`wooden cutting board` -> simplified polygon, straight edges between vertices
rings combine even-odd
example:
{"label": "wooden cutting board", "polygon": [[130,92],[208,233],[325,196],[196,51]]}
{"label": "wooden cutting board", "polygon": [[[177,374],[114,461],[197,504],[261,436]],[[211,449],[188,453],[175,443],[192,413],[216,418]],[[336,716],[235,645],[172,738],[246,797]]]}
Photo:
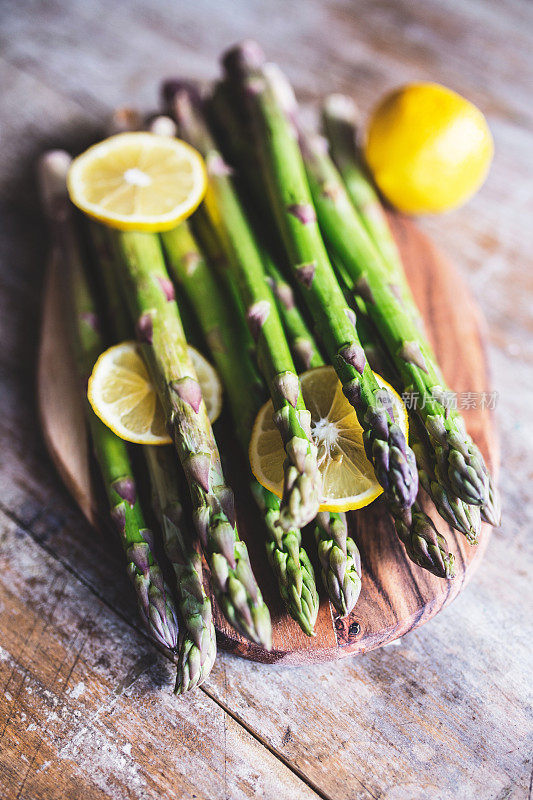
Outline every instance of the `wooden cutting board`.
{"label": "wooden cutting board", "polygon": [[[347,618],[338,617],[321,590],[321,601],[316,626],[316,637],[308,638],[284,610],[265,558],[262,527],[245,488],[249,484],[241,467],[241,474],[230,476],[236,495],[240,534],[249,547],[252,564],[273,618],[273,650],[269,653],[244,639],[227,625],[215,603],[215,619],[221,648],[260,662],[299,664],[331,660],[359,653],[387,644],[428,621],[460,593],[481,561],[491,529],[484,524],[478,547],[470,547],[462,535],[449,528],[428,503],[426,509],[447,539],[456,560],[456,578],[450,582],[435,577],[409,562],[380,499],[365,509],[348,515],[350,531],[361,551],[363,576],[361,596],[355,608]],[[470,434],[481,449],[492,471],[497,467],[498,447],[490,406],[488,372],[484,346],[484,324],[479,311],[457,271],[436,250],[430,241],[407,219],[393,215],[391,222],[417,304],[421,309],[433,347],[448,383],[456,393],[469,392],[476,405],[463,411]],[[61,476],[85,516],[96,527],[102,527],[106,512],[97,498],[102,495],[95,483],[80,399],[65,328],[65,312],[60,271],[62,267],[57,258],[51,258],[46,279],[38,373],[39,406],[44,436],[51,456]]]}

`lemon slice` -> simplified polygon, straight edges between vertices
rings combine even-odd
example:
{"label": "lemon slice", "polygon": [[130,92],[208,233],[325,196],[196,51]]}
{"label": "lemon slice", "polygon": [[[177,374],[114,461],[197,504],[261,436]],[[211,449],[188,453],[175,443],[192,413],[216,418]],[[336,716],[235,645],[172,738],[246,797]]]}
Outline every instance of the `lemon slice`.
{"label": "lemon slice", "polygon": [[68,190],[72,202],[88,215],[112,227],[123,230],[160,231],[171,229],[195,210],[203,198],[206,188],[206,173],[203,160],[197,151],[181,140],[144,132],[125,132],[111,137],[91,147],[72,162],[67,179]]}
{"label": "lemon slice", "polygon": [[[362,433],[355,411],[343,394],[341,385],[332,366],[324,366],[307,371],[300,376],[302,392],[306,407],[310,411],[313,438],[318,448],[319,467],[323,480],[323,494],[319,510],[340,512],[361,508],[376,499],[383,491],[375,476],[374,471],[364,452]],[[273,421],[273,404],[269,400],[261,409],[254,423],[249,450],[251,469],[258,482],[281,498],[283,488],[283,466],[285,454],[281,437]],[[399,396],[386,381],[376,374],[379,385],[391,393],[395,418],[407,438],[408,430],[407,411]]]}
{"label": "lemon slice", "polygon": [[[132,341],[127,341],[107,349],[97,360],[88,383],[88,399],[96,415],[120,438],[136,444],[159,445],[168,444],[172,441],[167,432],[164,412],[136,343]],[[188,351],[200,384],[209,419],[213,422],[220,414],[222,402],[222,388],[218,375],[212,365],[195,349],[189,346]]]}

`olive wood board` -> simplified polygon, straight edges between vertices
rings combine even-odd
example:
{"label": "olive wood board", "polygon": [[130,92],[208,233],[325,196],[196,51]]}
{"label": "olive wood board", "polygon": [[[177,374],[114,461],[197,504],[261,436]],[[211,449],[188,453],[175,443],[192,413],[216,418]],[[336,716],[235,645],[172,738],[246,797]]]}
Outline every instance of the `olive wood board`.
{"label": "olive wood board", "polygon": [[[252,565],[272,615],[273,645],[270,653],[240,636],[226,622],[214,601],[215,620],[220,646],[243,657],[266,663],[298,664],[334,660],[386,645],[431,619],[460,593],[481,561],[491,529],[484,523],[478,546],[472,547],[438,516],[429,502],[424,506],[446,538],[455,557],[455,579],[448,581],[439,579],[411,563],[397,537],[381,498],[363,510],[348,514],[350,532],[359,546],[362,559],[362,592],[354,609],[345,619],[337,616],[320,586],[320,607],[313,637],[307,637],[284,609],[265,555],[261,523],[248,494],[244,464],[230,475],[236,495],[239,532],[249,547]],[[458,271],[438,252],[431,242],[409,219],[391,214],[391,224],[402,255],[409,283],[426,324],[427,331],[448,384],[456,392],[475,392],[476,406],[463,410],[469,432],[482,451],[490,468],[495,470],[498,460],[498,443],[491,412],[480,403],[484,392],[489,392],[489,377],[484,345],[484,321]],[[101,488],[97,485],[86,434],[81,397],[72,362],[66,328],[61,259],[53,255],[49,262],[45,285],[38,372],[39,409],[45,440],[58,472],[89,522],[101,531],[106,527]],[[221,432],[222,450],[226,438],[232,449],[227,430]],[[318,585],[319,571],[314,558]]]}

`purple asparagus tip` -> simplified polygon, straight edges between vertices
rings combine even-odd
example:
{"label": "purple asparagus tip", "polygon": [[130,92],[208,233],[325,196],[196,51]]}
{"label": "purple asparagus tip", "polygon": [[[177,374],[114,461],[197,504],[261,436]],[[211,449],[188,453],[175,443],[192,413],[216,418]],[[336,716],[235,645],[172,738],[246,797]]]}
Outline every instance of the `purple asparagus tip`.
{"label": "purple asparagus tip", "polygon": [[221,59],[223,67],[229,78],[237,78],[262,68],[265,63],[266,59],[264,52],[258,43],[254,40],[248,39],[230,48],[223,54]]}

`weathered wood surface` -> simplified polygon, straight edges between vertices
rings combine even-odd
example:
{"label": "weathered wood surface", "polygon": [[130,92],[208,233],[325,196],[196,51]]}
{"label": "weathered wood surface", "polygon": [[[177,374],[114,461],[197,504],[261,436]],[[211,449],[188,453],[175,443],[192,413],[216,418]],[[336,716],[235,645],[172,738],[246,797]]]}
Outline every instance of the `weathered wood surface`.
{"label": "weathered wood surface", "polygon": [[[4,799],[157,798],[320,797],[353,800],[525,800],[531,773],[531,594],[533,338],[531,239],[532,193],[527,174],[533,143],[530,106],[532,5],[518,0],[308,1],[304,4],[246,2],[178,4],[170,2],[115,4],[74,0],[35,4],[5,0],[2,5],[0,118],[2,122],[0,213],[0,302],[2,414],[0,421],[0,563],[1,688],[0,701],[0,796]],[[433,621],[393,646],[338,663],[301,668],[263,667],[222,653],[204,691],[178,701],[171,696],[172,676],[166,661],[153,650],[137,625],[133,595],[122,572],[119,548],[96,538],[67,495],[49,461],[40,434],[35,398],[35,367],[45,250],[33,178],[34,157],[47,145],[85,145],[114,105],[127,101],[150,107],[159,79],[177,72],[209,77],[215,73],[214,53],[245,34],[261,38],[273,58],[282,60],[304,99],[334,88],[356,94],[365,113],[385,89],[409,79],[436,79],[471,97],[487,113],[496,141],[496,160],[486,186],[463,210],[421,223],[467,279],[488,321],[489,350],[501,432],[504,526],[493,534],[483,564],[466,591]]]}
{"label": "weathered wood surface", "polygon": [[[463,590],[482,560],[492,528],[485,524],[477,547],[469,546],[464,536],[451,528],[438,515],[430,502],[425,503],[455,557],[455,580],[444,581],[411,564],[381,500],[348,517],[349,530],[361,552],[363,577],[361,594],[354,610],[343,619],[337,614],[322,590],[314,637],[307,637],[285,610],[264,551],[264,538],[256,528],[258,518],[256,506],[250,501],[244,464],[234,456],[230,481],[234,485],[240,537],[247,543],[254,572],[272,614],[272,648],[270,652],[246,639],[227,623],[214,597],[215,623],[221,648],[263,663],[301,664],[335,660],[371,650],[390,643],[433,618]],[[464,392],[472,393],[473,405],[464,411],[468,428],[493,471],[497,470],[497,441],[492,411],[481,402],[482,396],[490,397],[480,313],[455,268],[440,255],[428,239],[406,217],[390,216],[415,299],[425,319],[428,334],[448,384],[462,397]],[[87,445],[86,428],[76,372],[73,367],[64,297],[64,264],[60,256],[51,257],[43,294],[43,314],[38,365],[39,409],[44,438],[57,470],[86,517],[99,530],[106,530],[106,499],[98,496]],[[224,454],[224,441],[233,446],[231,430],[220,430],[220,424],[214,427]]]}

